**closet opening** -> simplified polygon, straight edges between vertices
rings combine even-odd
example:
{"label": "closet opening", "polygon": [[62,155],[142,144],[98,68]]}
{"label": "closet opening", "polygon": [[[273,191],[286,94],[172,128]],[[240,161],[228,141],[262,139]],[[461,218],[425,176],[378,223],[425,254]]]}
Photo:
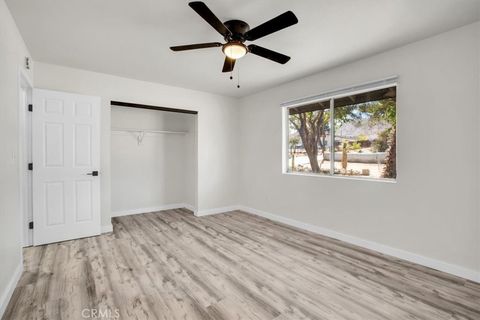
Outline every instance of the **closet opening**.
{"label": "closet opening", "polygon": [[112,217],[180,208],[186,208],[195,212],[197,205],[197,111],[131,103],[116,101],[111,101],[111,195]]}

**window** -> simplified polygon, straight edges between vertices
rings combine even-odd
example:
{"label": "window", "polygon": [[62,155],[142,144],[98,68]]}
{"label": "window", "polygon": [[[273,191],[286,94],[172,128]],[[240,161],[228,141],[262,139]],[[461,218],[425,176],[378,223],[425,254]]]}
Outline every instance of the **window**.
{"label": "window", "polygon": [[291,173],[305,173],[322,175],[356,177],[391,180],[396,178],[396,84],[390,81],[389,85],[375,86],[370,85],[369,89],[344,91],[321,96],[297,103],[292,106],[285,106],[285,152],[284,171]]}

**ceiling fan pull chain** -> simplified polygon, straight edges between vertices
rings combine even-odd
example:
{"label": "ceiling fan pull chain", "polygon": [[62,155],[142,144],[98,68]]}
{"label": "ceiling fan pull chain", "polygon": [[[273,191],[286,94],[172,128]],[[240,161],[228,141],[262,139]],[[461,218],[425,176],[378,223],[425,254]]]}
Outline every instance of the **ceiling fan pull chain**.
{"label": "ceiling fan pull chain", "polygon": [[237,70],[237,88],[240,88],[240,68],[238,65]]}

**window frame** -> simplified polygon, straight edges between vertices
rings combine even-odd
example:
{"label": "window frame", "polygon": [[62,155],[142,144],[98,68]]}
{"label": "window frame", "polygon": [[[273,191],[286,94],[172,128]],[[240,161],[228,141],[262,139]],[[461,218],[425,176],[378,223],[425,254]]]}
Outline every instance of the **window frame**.
{"label": "window frame", "polygon": [[[334,172],[335,161],[330,161],[330,171],[328,174],[308,173],[289,171],[289,139],[290,135],[289,128],[289,109],[304,105],[330,100],[330,106],[329,110],[330,114],[330,145],[329,149],[331,157],[334,155],[335,135],[334,121],[335,115],[334,99],[343,98],[349,96],[387,88],[395,86],[397,93],[396,101],[398,101],[398,76],[393,76],[381,80],[373,81],[358,85],[330,91],[314,96],[302,98],[287,102],[281,104],[282,122],[282,174],[288,175],[313,177],[332,178],[367,181],[390,183],[396,183],[398,179],[398,165],[396,169],[396,178],[375,178],[359,176],[336,175]],[[398,111],[396,108],[396,117],[398,122]],[[398,125],[395,133],[398,135]],[[398,143],[396,155],[398,156]]]}

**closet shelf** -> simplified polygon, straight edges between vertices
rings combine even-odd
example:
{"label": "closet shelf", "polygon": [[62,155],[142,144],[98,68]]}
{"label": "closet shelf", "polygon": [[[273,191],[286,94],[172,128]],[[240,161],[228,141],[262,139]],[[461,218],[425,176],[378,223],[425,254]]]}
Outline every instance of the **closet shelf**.
{"label": "closet shelf", "polygon": [[113,128],[111,129],[112,133],[132,133],[136,135],[136,137],[138,145],[141,145],[146,134],[166,134],[171,135],[169,134],[180,135],[184,135],[188,133],[188,131],[179,131],[157,130],[139,129],[131,128]]}
{"label": "closet shelf", "polygon": [[149,133],[168,134],[186,134],[189,132],[187,131],[179,131],[159,130],[151,130],[145,129],[125,128],[112,128],[112,132],[124,132],[143,133]]}

